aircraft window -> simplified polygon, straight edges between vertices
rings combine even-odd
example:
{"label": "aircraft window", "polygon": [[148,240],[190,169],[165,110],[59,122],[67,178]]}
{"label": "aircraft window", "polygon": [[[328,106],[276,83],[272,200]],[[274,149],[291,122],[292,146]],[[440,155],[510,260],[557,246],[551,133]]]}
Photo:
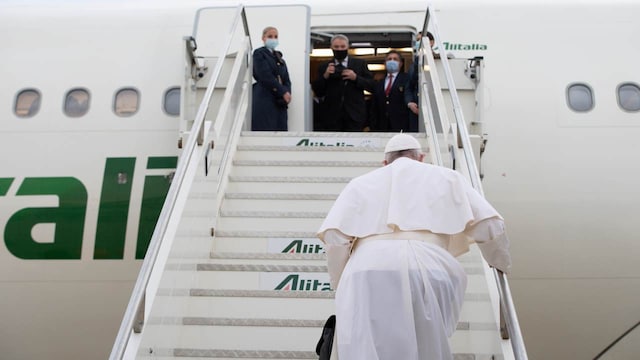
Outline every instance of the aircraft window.
{"label": "aircraft window", "polygon": [[588,85],[579,83],[568,86],[567,91],[567,98],[568,106],[573,110],[577,112],[587,112],[593,109],[594,105],[593,91]]}
{"label": "aircraft window", "polygon": [[631,83],[624,83],[619,86],[617,90],[617,94],[619,106],[625,110],[625,111],[634,112],[640,111],[640,88],[638,85]]}
{"label": "aircraft window", "polygon": [[34,116],[39,110],[40,106],[41,97],[40,93],[36,90],[32,89],[26,89],[17,94],[14,111],[17,116],[25,118]]}
{"label": "aircraft window", "polygon": [[118,116],[125,117],[134,115],[138,111],[140,98],[138,90],[131,88],[123,88],[118,91],[115,96],[114,103],[114,111]]}
{"label": "aircraft window", "polygon": [[84,115],[88,112],[89,108],[90,99],[90,95],[88,91],[84,89],[73,89],[67,93],[65,100],[64,106],[64,110],[65,114],[71,117],[80,117]]}
{"label": "aircraft window", "polygon": [[168,114],[172,116],[178,116],[180,113],[180,87],[174,87],[167,90],[164,97],[164,111]]}

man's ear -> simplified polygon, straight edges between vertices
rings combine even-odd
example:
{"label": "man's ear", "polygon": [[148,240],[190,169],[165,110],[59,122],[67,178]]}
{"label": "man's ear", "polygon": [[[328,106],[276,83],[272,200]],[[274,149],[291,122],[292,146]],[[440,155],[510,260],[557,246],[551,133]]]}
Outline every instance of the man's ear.
{"label": "man's ear", "polygon": [[419,157],[419,161],[422,162],[424,162],[424,159],[426,155],[425,153],[420,153],[418,157]]}
{"label": "man's ear", "polygon": [[385,166],[389,164],[387,160],[386,159],[382,161],[384,167]]}

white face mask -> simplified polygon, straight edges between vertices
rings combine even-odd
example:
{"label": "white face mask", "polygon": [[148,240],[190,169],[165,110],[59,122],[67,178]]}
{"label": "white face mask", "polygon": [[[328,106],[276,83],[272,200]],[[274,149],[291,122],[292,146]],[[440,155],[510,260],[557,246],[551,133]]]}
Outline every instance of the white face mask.
{"label": "white face mask", "polygon": [[274,50],[279,44],[279,43],[278,39],[271,38],[267,38],[265,41],[265,47],[266,47],[271,50]]}

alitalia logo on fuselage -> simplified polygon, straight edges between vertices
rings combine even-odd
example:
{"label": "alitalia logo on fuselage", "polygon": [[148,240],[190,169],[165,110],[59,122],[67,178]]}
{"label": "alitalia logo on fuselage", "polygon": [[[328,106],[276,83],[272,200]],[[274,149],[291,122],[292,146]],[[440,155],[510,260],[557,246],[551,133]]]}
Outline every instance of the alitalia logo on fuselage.
{"label": "alitalia logo on fuselage", "polygon": [[445,51],[459,50],[460,51],[482,51],[487,50],[487,45],[474,43],[473,44],[457,43],[444,42]]}
{"label": "alitalia logo on fuselage", "polygon": [[274,290],[289,291],[330,291],[330,283],[322,281],[318,279],[305,279],[299,274],[291,274],[286,277],[276,286]]}
{"label": "alitalia logo on fuselage", "polygon": [[[6,209],[7,203],[13,197],[40,196],[57,196],[57,206],[27,207],[18,210],[8,216],[3,233],[6,249],[18,259],[77,260],[81,259],[87,211],[90,199],[86,186],[78,178],[70,177],[26,177],[20,183],[13,184],[16,178],[0,178],[0,205]],[[143,259],[170,185],[172,177],[154,174],[146,174],[136,177],[134,173],[136,157],[106,159],[98,207],[93,254],[93,259],[123,259],[132,193],[132,182],[143,180],[141,205],[139,211],[139,221],[137,230],[136,259]],[[177,166],[177,156],[148,157],[146,166],[148,170],[166,170],[168,175]],[[33,238],[33,229],[41,225],[53,225],[53,238],[44,240]],[[14,194],[8,191],[13,187],[18,187]]]}

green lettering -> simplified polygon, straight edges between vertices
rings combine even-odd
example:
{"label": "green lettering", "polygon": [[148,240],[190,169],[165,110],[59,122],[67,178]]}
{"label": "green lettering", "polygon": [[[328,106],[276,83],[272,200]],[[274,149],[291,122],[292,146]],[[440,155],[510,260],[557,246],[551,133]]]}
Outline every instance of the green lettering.
{"label": "green lettering", "polygon": [[175,169],[177,165],[177,157],[149,157],[147,163],[147,169]]}
{"label": "green lettering", "polygon": [[14,179],[12,178],[0,178],[0,196],[5,196],[7,193]]}
{"label": "green lettering", "polygon": [[302,240],[294,240],[281,252],[284,253],[300,253],[302,242]]}
{"label": "green lettering", "polygon": [[309,146],[309,139],[302,139],[295,145],[298,146]]}
{"label": "green lettering", "polygon": [[94,253],[94,259],[123,259],[125,243],[127,222],[134,172],[136,158],[107,158],[104,173],[100,202],[96,233]]}
{"label": "green lettering", "polygon": [[[145,255],[155,227],[171,183],[171,176],[146,176],[143,193],[136,251],[136,259],[143,259]],[[147,169],[160,169],[164,168],[171,169],[175,169],[177,162],[177,157],[149,157],[147,165]]]}
{"label": "green lettering", "polygon": [[276,286],[275,290],[290,290],[294,291],[297,290],[297,287],[299,279],[299,275],[295,274],[290,274],[292,275],[287,276],[281,283]]}
{"label": "green lettering", "polygon": [[[71,177],[54,177],[50,178],[25,178],[15,196],[42,195],[58,195],[59,207],[25,208],[15,213],[7,222],[5,229],[5,241],[7,248],[14,256],[24,259],[80,259],[87,202],[87,192],[85,187],[78,179]],[[53,242],[47,243],[40,243],[33,239],[31,232],[36,224],[55,223],[55,229]]]}

